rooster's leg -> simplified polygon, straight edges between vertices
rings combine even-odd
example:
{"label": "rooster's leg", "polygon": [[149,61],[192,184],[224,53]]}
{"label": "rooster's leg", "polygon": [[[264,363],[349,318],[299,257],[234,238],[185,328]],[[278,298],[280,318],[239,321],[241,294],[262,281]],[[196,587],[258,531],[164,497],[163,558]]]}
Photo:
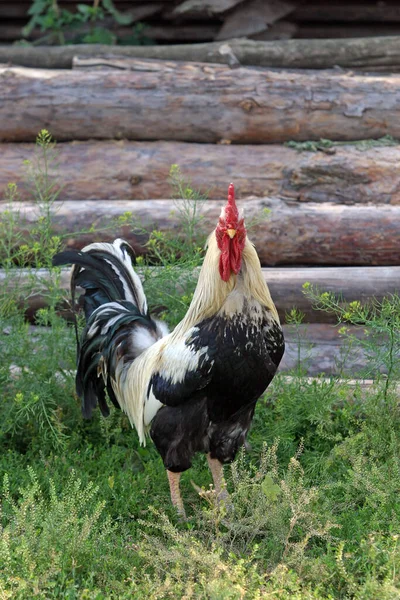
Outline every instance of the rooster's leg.
{"label": "rooster's leg", "polygon": [[208,452],[207,457],[208,464],[213,478],[215,492],[218,500],[221,501],[221,500],[226,501],[229,497],[229,495],[226,488],[226,484],[223,473],[223,466],[221,462],[217,459],[213,459]]}
{"label": "rooster's leg", "polygon": [[177,510],[178,514],[183,518],[186,519],[186,515],[180,491],[179,481],[180,482],[181,473],[177,473],[167,470],[167,473],[170,489],[171,500],[173,505]]}

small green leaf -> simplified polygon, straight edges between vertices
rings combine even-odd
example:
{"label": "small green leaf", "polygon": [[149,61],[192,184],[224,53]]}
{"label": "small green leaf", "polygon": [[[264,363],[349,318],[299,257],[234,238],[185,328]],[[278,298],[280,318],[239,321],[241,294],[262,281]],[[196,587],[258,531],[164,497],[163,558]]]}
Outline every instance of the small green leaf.
{"label": "small green leaf", "polygon": [[44,10],[45,9],[49,7],[49,4],[47,0],[35,0],[31,6],[30,7],[27,14],[31,16],[41,14]]}
{"label": "small green leaf", "polygon": [[118,11],[114,11],[116,12],[112,13],[115,20],[119,25],[124,26],[132,25],[133,19],[131,15],[122,13]]}
{"label": "small green leaf", "polygon": [[103,6],[114,18],[116,22],[120,25],[129,25],[132,23],[133,19],[131,15],[122,13],[117,10],[112,0],[103,0]]}
{"label": "small green leaf", "polygon": [[261,486],[264,493],[267,498],[268,499],[274,502],[276,501],[281,492],[279,485],[275,484],[271,476],[267,475],[263,479]]}
{"label": "small green leaf", "polygon": [[78,11],[83,14],[90,16],[92,14],[93,10],[91,6],[83,4],[78,4],[77,7]]}

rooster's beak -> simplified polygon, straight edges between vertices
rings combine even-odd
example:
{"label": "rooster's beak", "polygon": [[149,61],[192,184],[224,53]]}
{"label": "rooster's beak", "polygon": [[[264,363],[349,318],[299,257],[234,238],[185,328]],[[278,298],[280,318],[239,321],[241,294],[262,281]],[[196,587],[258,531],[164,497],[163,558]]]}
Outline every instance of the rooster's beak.
{"label": "rooster's beak", "polygon": [[226,233],[227,233],[231,240],[232,239],[233,239],[236,234],[236,230],[234,229],[227,229]]}

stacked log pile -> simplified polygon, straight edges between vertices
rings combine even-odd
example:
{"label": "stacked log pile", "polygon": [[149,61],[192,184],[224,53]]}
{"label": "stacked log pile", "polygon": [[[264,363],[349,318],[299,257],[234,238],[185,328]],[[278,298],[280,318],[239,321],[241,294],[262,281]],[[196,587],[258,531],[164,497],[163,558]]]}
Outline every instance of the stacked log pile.
{"label": "stacked log pile", "polygon": [[[111,218],[130,212],[148,229],[174,230],[179,236],[179,221],[172,215],[168,177],[170,165],[177,162],[196,188],[210,191],[205,210],[205,227],[213,227],[228,181],[233,180],[249,220],[267,210],[271,213],[252,232],[263,266],[394,266],[400,264],[400,149],[395,139],[400,137],[400,75],[371,75],[331,71],[283,71],[200,63],[134,59],[91,60],[76,57],[73,70],[55,70],[8,67],[0,68],[0,129],[1,151],[0,186],[4,189],[9,181],[18,182],[26,228],[38,218],[23,179],[22,163],[33,156],[33,139],[40,128],[47,127],[59,142],[60,206],[54,205],[54,223],[57,233],[79,231],[93,224],[99,228]],[[144,251],[145,237],[126,227],[123,232],[138,252]],[[75,247],[91,241],[97,233],[69,239],[69,245]],[[101,235],[110,239],[119,232],[112,229]],[[319,142],[319,138],[329,138],[330,142]]]}
{"label": "stacked log pile", "polygon": [[[139,42],[165,43],[202,42],[225,40],[244,36],[251,39],[272,40],[297,38],[304,39],[351,38],[375,35],[385,36],[398,35],[400,31],[400,5],[394,1],[361,0],[350,2],[343,0],[327,5],[323,2],[302,0],[159,0],[142,1],[115,0],[114,5],[125,15],[130,16],[130,26],[122,26],[110,18],[100,23],[115,33],[122,42],[132,36],[132,27],[140,23],[140,29],[133,29]],[[23,28],[29,19],[28,12],[32,2],[5,0],[0,5],[0,43],[9,43],[24,38]],[[58,0],[58,8],[75,11],[78,4],[93,4],[93,0]],[[37,40],[44,36],[38,28],[31,33],[28,39]],[[78,33],[75,28],[67,36],[67,40],[72,41]]]}
{"label": "stacked log pile", "polygon": [[[250,230],[282,319],[294,305],[301,309],[319,341],[324,336],[319,321],[330,322],[327,314],[314,311],[302,293],[302,285],[307,280],[330,292],[342,293],[345,301],[362,300],[400,291],[400,121],[400,37],[345,40],[339,47],[336,40],[294,40],[266,41],[263,31],[241,34],[254,39],[226,40],[218,33],[209,38],[211,43],[137,47],[110,47],[0,48],[0,92],[0,195],[10,180],[18,184],[23,229],[32,228],[38,215],[24,178],[23,162],[33,157],[35,135],[44,127],[57,139],[60,194],[53,207],[55,232],[65,234],[108,224],[107,232],[68,237],[68,245],[76,248],[96,239],[113,239],[117,234],[128,238],[138,253],[145,252],[146,235],[128,225],[109,227],[110,219],[128,213],[143,226],[181,234],[171,198],[168,176],[171,164],[176,163],[195,188],[209,192],[204,209],[204,228],[213,228],[229,182],[234,181],[238,198],[250,222],[267,210],[268,216]],[[254,1],[186,2],[162,2],[150,19],[165,19],[172,27],[176,18],[196,26],[218,22],[219,33],[243,10],[261,6]],[[310,26],[310,9],[331,27],[337,5],[328,8],[326,20],[317,2],[262,2],[289,11],[275,20]],[[386,14],[376,2],[342,4],[343,22],[352,23],[351,13],[367,24],[378,18],[383,26],[394,23],[400,9],[389,3]],[[32,310],[44,303],[41,295],[31,297]],[[4,201],[0,205],[0,220],[9,207]],[[330,337],[330,348],[339,338],[337,331]]]}

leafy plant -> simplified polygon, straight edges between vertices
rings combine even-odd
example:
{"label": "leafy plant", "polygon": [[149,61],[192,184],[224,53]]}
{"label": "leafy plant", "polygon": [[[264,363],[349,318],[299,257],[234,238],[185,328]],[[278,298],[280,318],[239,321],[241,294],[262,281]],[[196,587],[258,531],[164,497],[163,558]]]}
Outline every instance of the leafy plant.
{"label": "leafy plant", "polygon": [[[28,38],[36,28],[45,34],[33,44],[56,43],[62,45],[66,43],[83,43],[116,44],[117,36],[107,27],[100,25],[108,18],[118,25],[127,26],[133,24],[133,18],[128,12],[124,13],[117,10],[112,0],[93,0],[93,4],[78,3],[75,12],[59,6],[58,0],[33,0],[28,12],[30,19],[23,31],[24,38]],[[138,45],[144,38],[142,34],[143,25],[139,23],[134,26],[132,31]]]}
{"label": "leafy plant", "polygon": [[[92,569],[96,566],[101,569],[107,566],[108,539],[113,528],[109,520],[101,518],[105,502],[98,499],[98,488],[89,483],[85,487],[72,471],[61,493],[57,492],[54,482],[50,478],[47,491],[41,486],[33,469],[28,467],[30,482],[26,487],[21,488],[19,500],[15,501],[11,494],[8,475],[4,476],[1,502],[0,553],[0,573],[1,577],[0,590],[2,597],[25,598],[39,597],[37,592],[49,594],[54,598],[61,594],[72,592],[74,582],[91,578],[87,569],[88,559]],[[42,587],[42,581],[45,574],[45,583]]]}
{"label": "leafy plant", "polygon": [[[325,311],[335,316],[338,322],[344,324],[341,330],[341,334],[349,339],[353,346],[360,345],[365,352],[368,359],[368,366],[362,374],[366,377],[380,379],[384,378],[384,384],[383,393],[386,401],[389,396],[389,391],[399,377],[400,373],[400,365],[398,359],[400,352],[400,297],[396,295],[383,298],[380,302],[375,299],[363,304],[358,299],[348,303],[328,292],[321,292],[317,287],[305,282],[303,289],[308,298],[313,302],[316,309]],[[364,337],[359,339],[347,331],[346,324],[356,325],[364,330]]]}
{"label": "leafy plant", "polygon": [[321,151],[329,154],[334,153],[336,147],[345,146],[353,146],[360,150],[366,150],[377,147],[394,146],[399,145],[399,141],[390,135],[386,135],[377,139],[373,139],[350,141],[334,141],[322,138],[316,141],[312,140],[303,142],[291,141],[285,142],[285,146],[292,148],[300,152],[314,152]]}

